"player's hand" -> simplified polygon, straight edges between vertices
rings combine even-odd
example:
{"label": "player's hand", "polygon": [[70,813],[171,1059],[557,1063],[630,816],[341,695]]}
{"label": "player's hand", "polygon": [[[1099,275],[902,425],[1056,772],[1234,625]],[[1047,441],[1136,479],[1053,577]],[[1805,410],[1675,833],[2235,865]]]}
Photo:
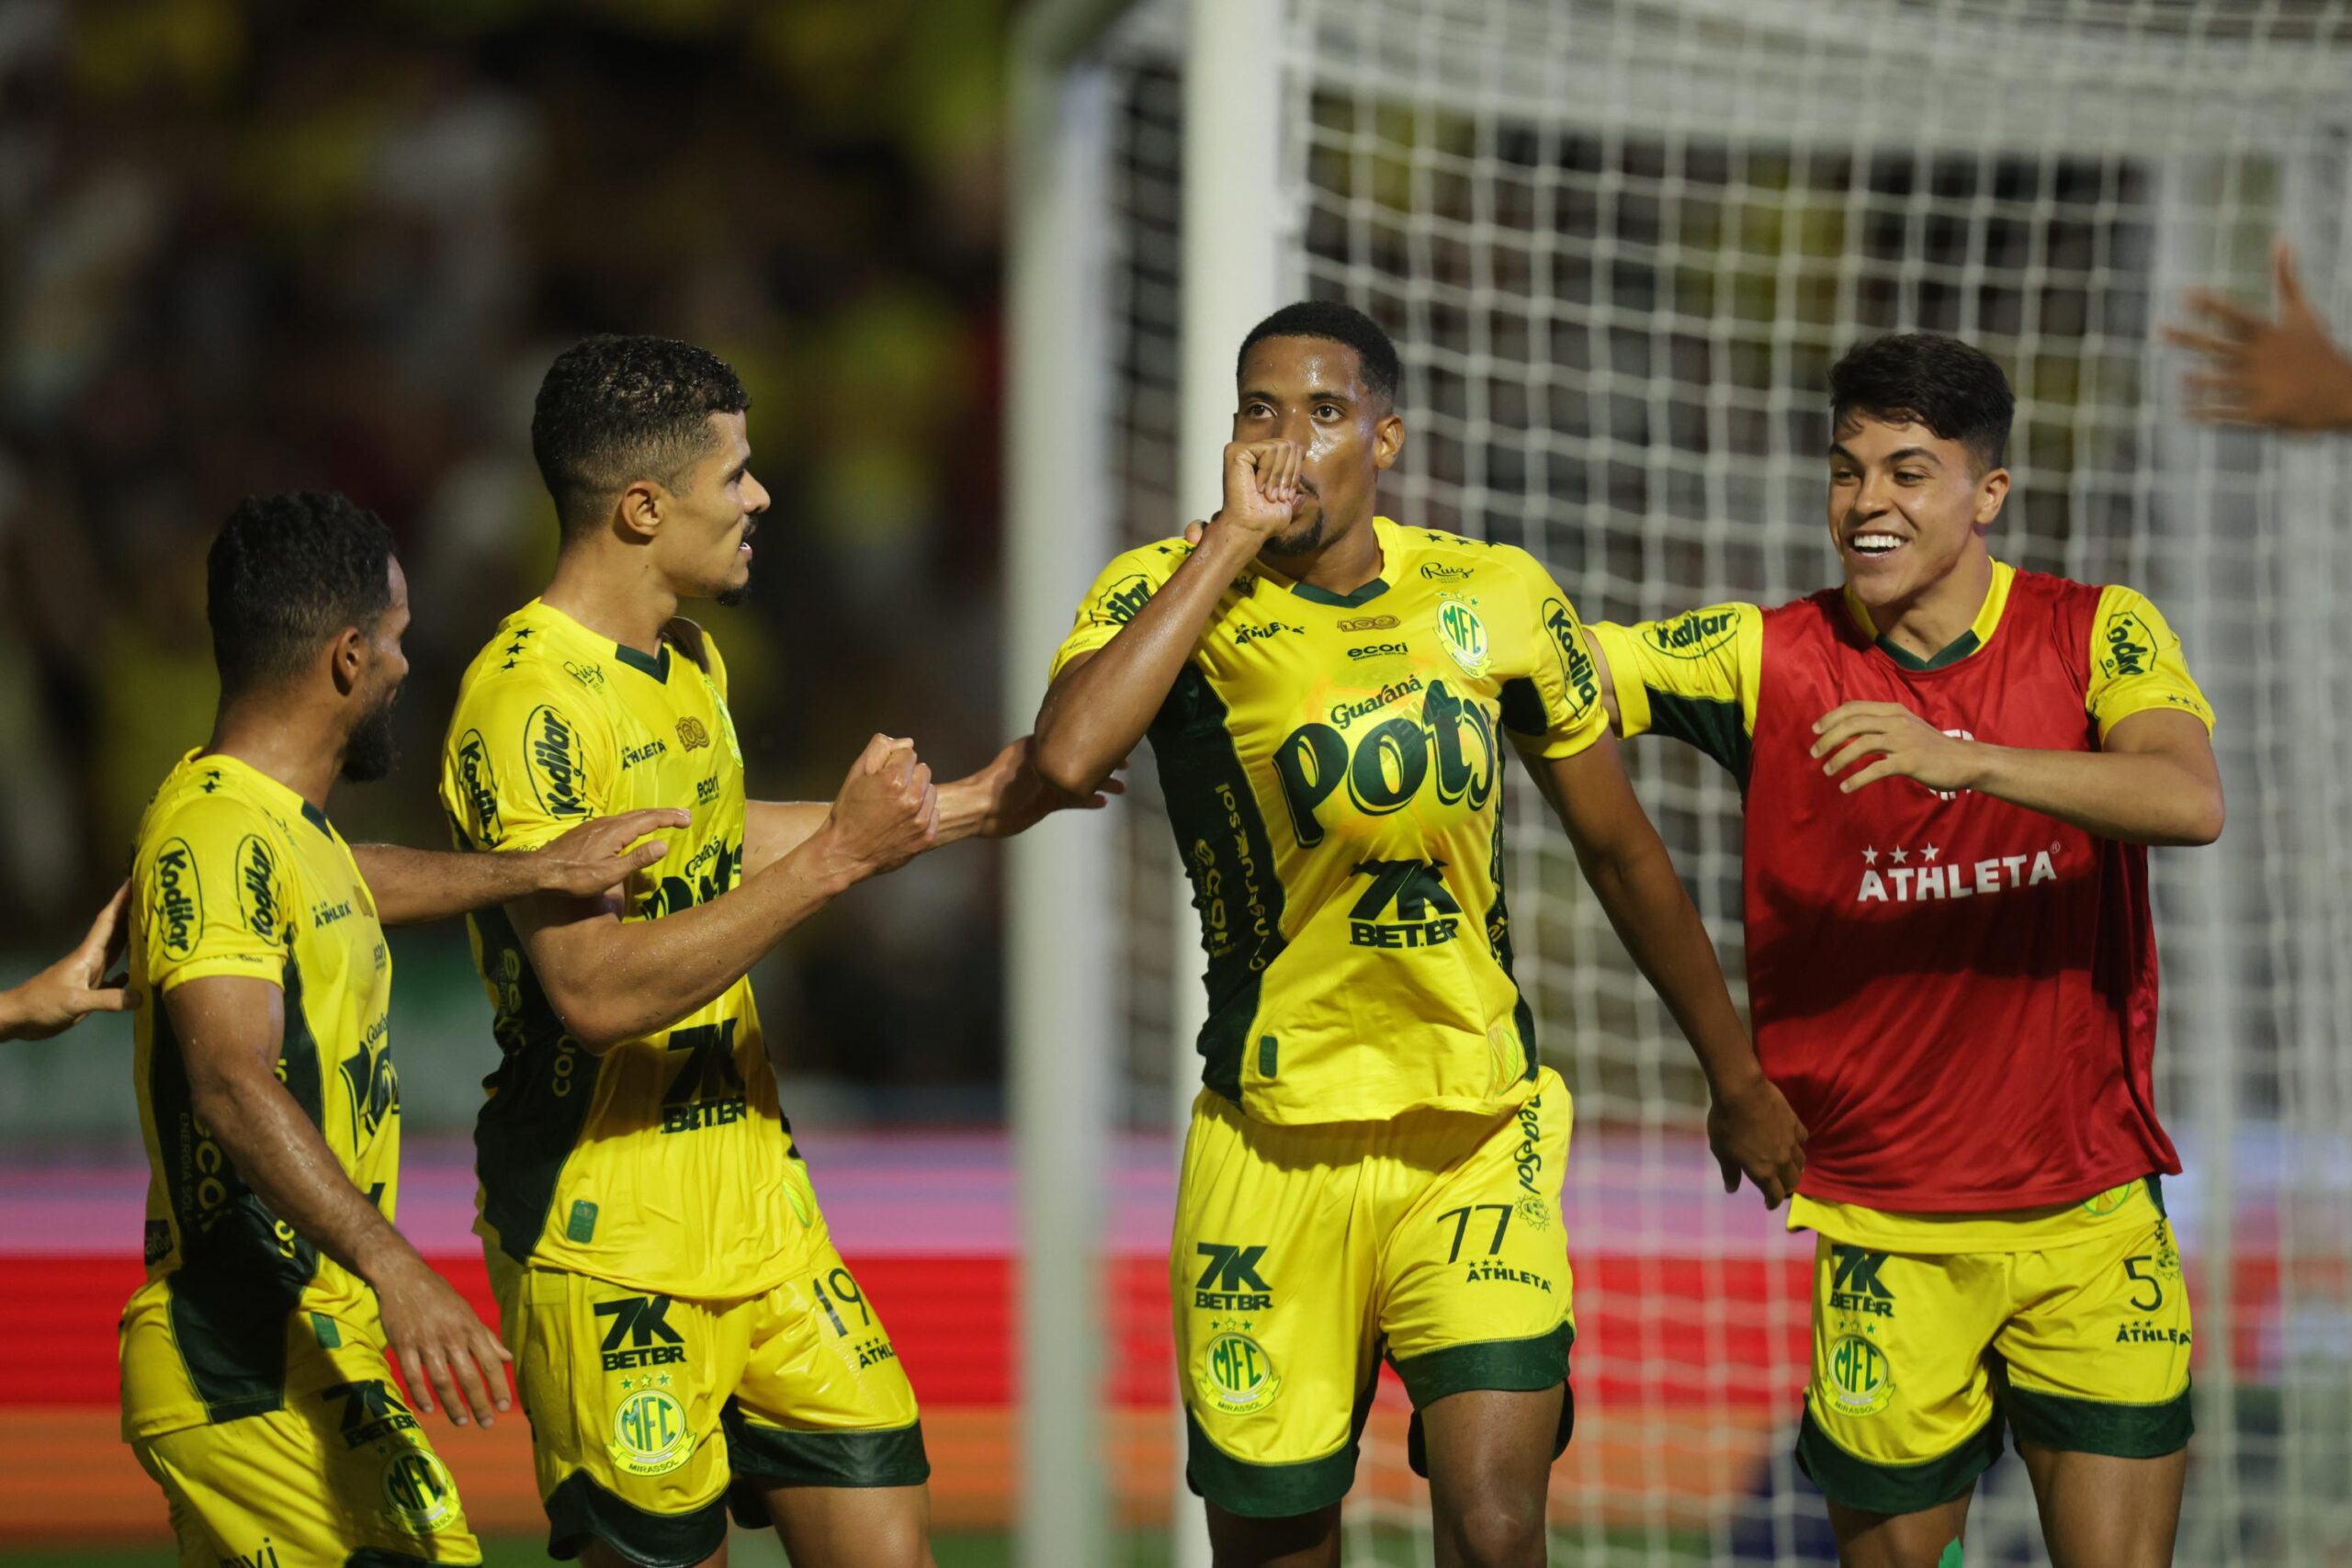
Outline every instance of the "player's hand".
{"label": "player's hand", "polygon": [[1726,1193],[1736,1192],[1743,1174],[1761,1192],[1769,1209],[1775,1209],[1794,1192],[1804,1165],[1804,1145],[1808,1133],[1777,1088],[1759,1073],[1749,1085],[1716,1093],[1705,1122],[1710,1147],[1719,1165]]}
{"label": "player's hand", "polygon": [[569,830],[532,854],[534,873],[540,891],[562,893],[581,897],[594,897],[622,883],[630,875],[659,862],[668,851],[668,843],[658,840],[627,848],[636,840],[659,830],[686,829],[692,821],[690,813],[677,808],[648,808],[597,818]]}
{"label": "player's hand", "polygon": [[1296,442],[1230,442],[1224,449],[1223,506],[1208,527],[1227,529],[1259,546],[1275,536],[1291,523],[1302,494],[1301,478],[1305,451]]}
{"label": "player's hand", "polygon": [[1938,792],[1972,789],[1981,775],[1984,754],[1975,742],[1943,733],[1900,703],[1853,702],[1832,710],[1814,726],[1816,738],[1809,754],[1815,759],[1826,758],[1823,772],[1833,778],[1866,756],[1876,759],[1839,783],[1840,793],[1849,794],[1889,776],[1908,777]]}
{"label": "player's hand", "polygon": [[485,1427],[494,1425],[494,1414],[512,1408],[509,1386],[502,1366],[513,1358],[465,1301],[445,1280],[412,1255],[374,1284],[388,1348],[397,1360],[411,1395],[424,1414],[433,1413],[436,1395],[453,1425],[465,1426],[470,1417]]}
{"label": "player's hand", "polygon": [[98,913],[77,948],[5,996],[5,1029],[0,1029],[0,1038],[46,1039],[56,1034],[94,1012],[125,1012],[136,1004],[124,975],[107,976],[108,965],[120,953],[124,938],[122,925],[130,890],[127,883],[119,888]]}
{"label": "player's hand", "polygon": [[2273,248],[2279,315],[2268,321],[2218,294],[2204,290],[2191,291],[2186,301],[2211,331],[2171,324],[2163,330],[2168,341],[2205,356],[2208,367],[2184,376],[2191,416],[2204,421],[2258,424],[2296,431],[2340,429],[2352,424],[2352,360],[2330,340],[2326,325],[2303,293],[2289,244],[2281,238]]}
{"label": "player's hand", "polygon": [[820,832],[829,835],[831,849],[841,856],[853,881],[889,871],[933,845],[937,837],[938,800],[929,767],[918,761],[911,740],[876,734],[853,765]]}
{"label": "player's hand", "polygon": [[1125,784],[1117,773],[1126,766],[1125,760],[1089,796],[1072,796],[1051,784],[1038,773],[1032,761],[1033,737],[1024,736],[1006,745],[983,769],[948,787],[974,789],[980,798],[980,817],[975,831],[984,837],[1009,837],[1025,830],[1053,812],[1065,809],[1099,809],[1108,805],[1111,796],[1125,793]]}

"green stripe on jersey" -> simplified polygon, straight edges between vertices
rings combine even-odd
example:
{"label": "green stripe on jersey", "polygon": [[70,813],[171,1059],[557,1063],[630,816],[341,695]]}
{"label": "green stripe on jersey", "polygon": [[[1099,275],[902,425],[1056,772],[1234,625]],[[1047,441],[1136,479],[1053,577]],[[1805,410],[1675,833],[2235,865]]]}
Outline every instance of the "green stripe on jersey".
{"label": "green stripe on jersey", "polygon": [[[1196,665],[1186,664],[1148,731],[1168,811],[1193,889],[1193,904],[1202,917],[1209,1014],[1198,1038],[1204,1085],[1238,1105],[1243,1055],[1259,1003],[1263,973],[1286,944],[1281,930],[1284,901],[1268,829],[1227,725],[1227,708]],[[1202,880],[1213,871],[1221,874],[1227,943],[1219,953]]]}
{"label": "green stripe on jersey", "polygon": [[482,973],[512,975],[492,1027],[503,1054],[499,1066],[483,1082],[488,1092],[476,1123],[477,1168],[482,1186],[482,1216],[494,1231],[501,1249],[518,1263],[527,1263],[546,1229],[564,1166],[572,1153],[591,1111],[601,1062],[569,1041],[507,917],[494,906],[470,915]]}

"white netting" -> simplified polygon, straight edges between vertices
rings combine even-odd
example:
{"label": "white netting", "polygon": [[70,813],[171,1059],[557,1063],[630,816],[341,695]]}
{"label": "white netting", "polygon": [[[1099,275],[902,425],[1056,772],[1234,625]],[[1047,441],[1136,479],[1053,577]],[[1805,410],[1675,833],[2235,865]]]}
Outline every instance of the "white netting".
{"label": "white netting", "polygon": [[[2173,1197],[2198,1316],[2198,1427],[2180,1562],[2296,1563],[2352,1560],[2352,739],[2334,694],[2352,669],[2342,609],[2352,588],[2352,445],[2209,432],[2178,418],[2177,362],[2152,336],[2191,284],[2260,292],[2270,236],[2294,238],[2317,302],[2351,326],[2352,23],[2341,4],[2197,0],[1295,0],[1286,31],[1286,207],[1305,238],[1295,274],[1383,320],[1405,354],[1408,448],[1385,502],[1402,520],[1522,544],[1551,564],[1589,618],[1634,618],[1735,596],[1775,604],[1836,580],[1821,515],[1825,370],[1859,336],[1908,327],[1957,333],[2001,360],[2020,396],[1998,553],[2018,564],[2142,587],[2169,615],[2217,708],[2232,822],[2220,848],[2154,854],[2166,987],[2159,1060],[2164,1110],[2190,1168]],[[1689,1060],[1522,787],[1511,797],[1514,931],[1548,1055],[1578,1096],[1566,1201],[1578,1274],[1577,1439],[1556,1471],[1552,1520],[1560,1560],[1590,1562],[1829,1562],[1821,1510],[1787,1458],[1804,1368],[1803,1257],[1753,1202],[1712,1196]],[[1111,190],[1121,527],[1131,540],[1173,528],[1180,79],[1169,17],[1140,6],[1112,53],[1122,105]],[[1143,795],[1125,830],[1131,1126],[1165,1126],[1173,971],[1186,984],[1198,963],[1170,922],[1171,852]],[[1739,825],[1735,792],[1695,752],[1659,741],[1631,749],[1639,784],[1736,975]],[[1350,1516],[1351,1562],[1427,1562],[1426,1492],[1407,1478],[1394,1409],[1376,1416]],[[1971,1518],[1971,1563],[2041,1561],[2030,1502],[2013,1458],[1990,1475]]]}

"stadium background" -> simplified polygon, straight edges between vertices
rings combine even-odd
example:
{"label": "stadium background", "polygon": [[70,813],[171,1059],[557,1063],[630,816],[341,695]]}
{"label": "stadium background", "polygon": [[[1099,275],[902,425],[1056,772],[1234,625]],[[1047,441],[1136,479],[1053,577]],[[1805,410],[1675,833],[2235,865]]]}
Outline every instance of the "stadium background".
{"label": "stadium background", "polygon": [[[200,558],[225,507],[251,489],[335,486],[380,511],[399,536],[416,599],[399,773],[336,801],[346,834],[439,844],[430,763],[463,661],[545,573],[555,535],[525,440],[531,391],[552,353],[587,330],[663,331],[716,348],[751,386],[756,469],[775,494],[750,604],[706,615],[728,649],[746,757],[761,794],[823,797],[872,728],[910,734],[950,773],[983,761],[1024,702],[998,674],[1058,629],[1105,545],[1164,530],[1200,487],[1177,473],[1204,410],[1178,408],[1183,297],[1208,285],[1179,219],[1246,105],[1188,126],[1182,6],[953,0],[386,0],[326,9],[277,0],[22,0],[0,8],[0,944],[11,976],[64,945],[117,876],[143,796],[210,713]],[[2021,383],[2016,547],[2029,566],[2134,574],[2258,628],[2190,643],[2200,676],[2224,690],[2236,872],[2166,897],[2168,997],[2204,1049],[2169,1045],[2166,1111],[2205,1186],[2181,1192],[2204,1354],[2195,1561],[2280,1562],[2278,1540],[2352,1541],[2351,1328],[2342,914],[2345,728],[2281,674],[2326,637],[2306,609],[2348,589],[2341,458],[2284,472],[2252,436],[2190,442],[2157,400],[2156,278],[2250,287],[2284,201],[2275,145],[2331,158],[2293,217],[2319,277],[2339,278],[2347,106],[2307,128],[2305,79],[2241,73],[2207,120],[2100,118],[2099,62],[2155,106],[2175,35],[2341,51],[2347,21],[2334,0],[1295,0],[1282,64],[1318,89],[1285,98],[1285,212],[1231,239],[1307,289],[1371,304],[1400,333],[1415,436],[1390,500],[1416,519],[1527,543],[1558,565],[1589,613],[1625,615],[1819,581],[1807,422],[1830,351],[1861,331],[1914,323],[1984,334]],[[1006,1125],[1031,1100],[1006,1055],[1006,909],[1023,862],[980,846],[933,856],[831,908],[755,974],[792,1111],[842,1246],[891,1324],[926,1406],[944,1566],[1016,1560],[1023,1412],[1073,1386],[1100,1394],[1083,1470],[1115,1508],[1117,1562],[1198,1561],[1166,1528],[1174,1470],[1161,1260],[1191,958],[1149,777],[1114,819],[1080,829],[1114,901],[1115,1035],[1042,1100],[1093,1131],[1053,1138],[1105,1283],[1102,1344],[1039,1359],[1034,1296],[1047,1264]],[[1519,833],[1513,899],[1549,1049],[1580,1097],[1568,1202],[1579,1282],[1579,1439],[1555,1475],[1555,1532],[1567,1561],[1821,1562],[1825,1531],[1783,1455],[1804,1346],[1803,1245],[1709,1192],[1691,1077],[1548,835]],[[90,1564],[157,1559],[163,1506],[114,1438],[112,1318],[133,1279],[139,1189],[125,1029],[111,1020],[0,1055],[0,1559]],[[1002,517],[1023,218],[1014,28],[1069,16],[1120,19],[1093,46],[1090,200],[1072,244],[1109,283],[1057,295],[1110,405],[1070,411],[1066,492],[1100,501],[1045,569]],[[393,935],[407,1159],[402,1225],[481,1302],[465,1139],[489,1047],[457,927]],[[2083,96],[2046,96],[2000,153],[1905,140],[1939,108],[1853,68],[1834,12],[1936,23],[1936,39],[2043,38]],[[1738,840],[1727,792],[1670,748],[1640,759],[1645,790],[1726,945]],[[443,1442],[477,1522],[514,1562],[537,1560],[521,1423]],[[1351,1520],[1351,1561],[1426,1561],[1388,1388]],[[2170,252],[2143,144],[2213,143],[2212,187]],[[2012,1462],[1976,1513],[1970,1560],[2038,1562]],[[1807,116],[1832,155],[1784,157],[1781,119]],[[1588,95],[1581,131],[1524,106],[1562,91]],[[2169,519],[2147,496],[2182,483],[2211,515]],[[1046,932],[1092,953],[1102,931]]]}

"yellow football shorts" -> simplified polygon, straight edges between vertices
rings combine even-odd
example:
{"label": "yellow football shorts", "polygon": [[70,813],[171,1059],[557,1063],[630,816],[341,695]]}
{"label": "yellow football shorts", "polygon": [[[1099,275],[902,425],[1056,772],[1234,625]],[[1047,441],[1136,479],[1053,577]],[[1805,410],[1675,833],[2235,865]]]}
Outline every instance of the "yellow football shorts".
{"label": "yellow football shorts", "polygon": [[[1192,1489],[1234,1515],[1267,1517],[1300,1515],[1334,1504],[1349,1491],[1381,1358],[1395,1365],[1417,1408],[1459,1391],[1541,1391],[1565,1382],[1574,1329],[1571,1278],[1559,1200],[1570,1136],[1572,1100],[1558,1076],[1544,1069],[1528,1101],[1498,1118],[1420,1110],[1386,1122],[1276,1126],[1250,1121],[1234,1104],[1205,1089],[1195,1100],[1182,1173],[1170,1269],[1175,1338],[1189,1434],[1188,1477]],[[1566,1443],[1573,1408],[1564,1403],[1555,1455]],[[1416,1468],[1425,1472],[1417,1414],[1411,1446]]]}
{"label": "yellow football shorts", "polygon": [[319,1351],[334,1358],[349,1377],[271,1412],[168,1432],[132,1442],[135,1457],[165,1493],[184,1568],[216,1568],[226,1562],[271,1568],[406,1568],[413,1564],[481,1564],[482,1558],[450,1476],[387,1371],[382,1347],[350,1333],[339,1348]]}
{"label": "yellow football shorts", "polygon": [[2193,1431],[2189,1404],[2190,1317],[2179,1257],[2154,1179],[2093,1201],[2132,1203],[2132,1223],[2093,1225],[2088,1205],[2082,1240],[2058,1245],[2044,1231],[2030,1249],[1917,1255],[1870,1250],[1817,1237],[1814,1282],[1813,1362],[1796,1453],[1800,1464],[1834,1502],[1885,1515],[1919,1512],[1965,1494],[2002,1450],[2004,1423],[2023,1441],[2056,1450],[2147,1459],[2179,1451]]}
{"label": "yellow football shorts", "polygon": [[655,1567],[701,1562],[725,1540],[728,1504],[747,1527],[770,1523],[763,1494],[780,1486],[875,1487],[922,1484],[930,1475],[913,1393],[879,1316],[820,1227],[799,1270],[764,1294],[732,1302],[698,1302],[639,1292],[574,1273],[519,1267],[492,1248],[491,1264],[521,1404],[532,1422],[536,1476],[550,1524],[550,1553],[571,1558],[591,1539],[605,1540],[628,1561]]}

